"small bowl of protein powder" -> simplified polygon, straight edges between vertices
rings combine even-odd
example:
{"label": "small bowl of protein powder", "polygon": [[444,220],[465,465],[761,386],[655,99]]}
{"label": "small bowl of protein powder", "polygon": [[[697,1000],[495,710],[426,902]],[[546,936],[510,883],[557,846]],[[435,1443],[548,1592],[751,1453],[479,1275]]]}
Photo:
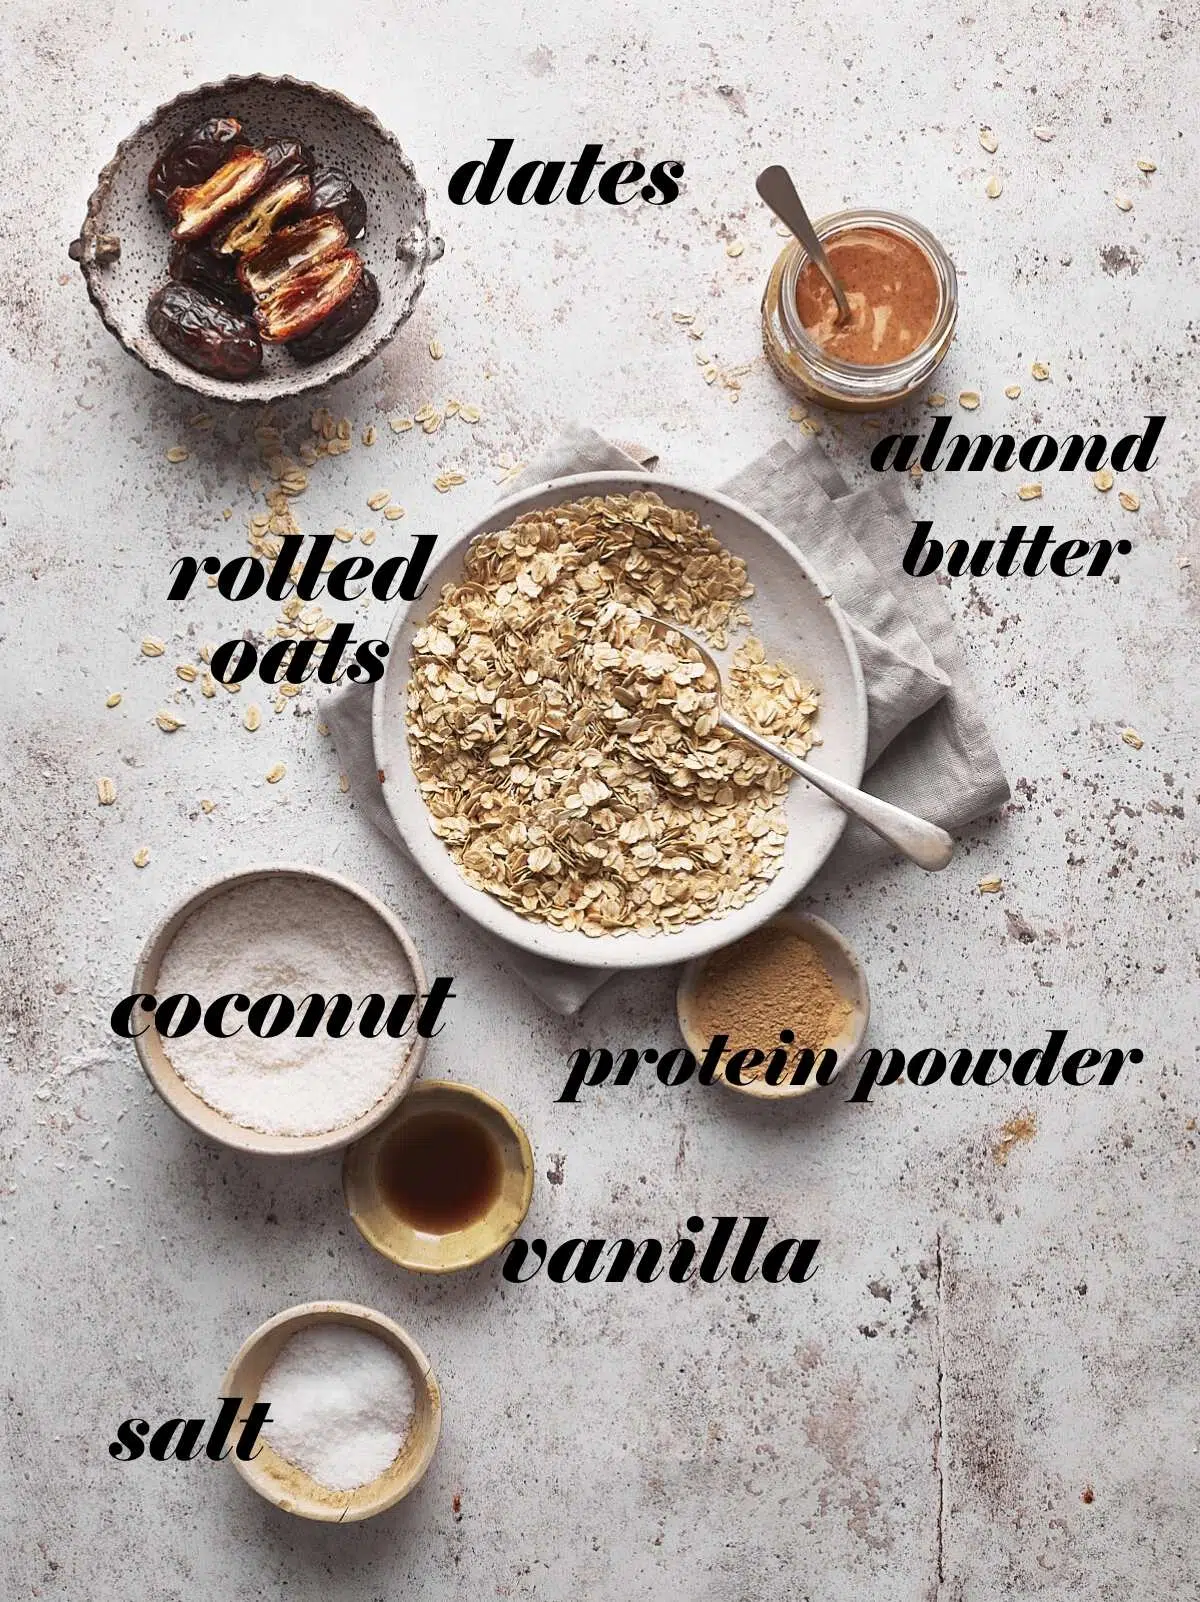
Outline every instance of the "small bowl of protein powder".
{"label": "small bowl of protein powder", "polygon": [[134,978],[134,997],[124,1005],[142,1066],[166,1104],[199,1132],[228,1146],[255,1153],[299,1155],[337,1149],[361,1137],[392,1112],[416,1076],[426,1043],[416,1027],[427,988],[418,954],[401,922],[375,897],[338,876],[301,865],[243,870],[207,884],[177,906],[148,940]]}
{"label": "small bowl of protein powder", "polygon": [[[233,1360],[222,1383],[222,1396],[242,1399],[231,1434],[229,1456],[238,1472],[259,1494],[288,1513],[326,1522],[353,1522],[373,1516],[400,1501],[418,1484],[430,1463],[440,1435],[441,1394],[427,1358],[405,1330],[376,1310],[343,1302],[316,1302],[285,1309],[250,1335]],[[245,1459],[236,1452],[248,1424],[256,1433]]]}

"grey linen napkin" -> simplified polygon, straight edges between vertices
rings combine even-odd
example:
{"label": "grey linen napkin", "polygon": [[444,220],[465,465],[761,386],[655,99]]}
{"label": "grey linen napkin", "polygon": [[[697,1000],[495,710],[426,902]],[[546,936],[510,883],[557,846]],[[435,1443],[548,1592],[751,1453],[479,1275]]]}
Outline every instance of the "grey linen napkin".
{"label": "grey linen napkin", "polygon": [[[818,446],[808,438],[797,447],[781,441],[723,486],[724,493],[754,509],[786,537],[795,538],[846,614],[861,657],[869,708],[868,772],[863,787],[952,831],[995,810],[1010,796],[1009,788],[974,696],[945,598],[936,582],[911,580],[899,566],[909,531],[904,506],[872,489],[851,491]],[[324,715],[357,804],[389,841],[405,850],[381,796],[371,732],[372,687],[355,685],[338,692],[325,703]],[[509,486],[509,493],[569,474],[608,470],[641,471],[652,458],[614,445],[590,429],[569,430]],[[551,961],[488,935],[508,965],[548,1006],[566,1016],[576,1013],[612,972]],[[895,853],[865,826],[851,821],[821,876],[821,883],[848,882]]]}

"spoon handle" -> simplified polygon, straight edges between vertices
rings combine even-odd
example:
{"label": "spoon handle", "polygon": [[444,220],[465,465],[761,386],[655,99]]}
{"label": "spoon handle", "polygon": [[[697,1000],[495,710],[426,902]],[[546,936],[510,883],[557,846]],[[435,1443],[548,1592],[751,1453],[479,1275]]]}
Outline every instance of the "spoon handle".
{"label": "spoon handle", "polygon": [[843,289],[833,272],[825,252],[787,170],[779,165],[771,165],[759,174],[756,180],[756,188],[761,198],[798,239],[825,279],[836,300],[840,322],[850,319],[850,309]]}
{"label": "spoon handle", "polygon": [[926,871],[937,871],[946,867],[953,856],[954,844],[950,835],[940,827],[823,772],[758,734],[748,726],[728,713],[722,712],[720,723],[761,751],[784,764],[865,824],[907,858]]}

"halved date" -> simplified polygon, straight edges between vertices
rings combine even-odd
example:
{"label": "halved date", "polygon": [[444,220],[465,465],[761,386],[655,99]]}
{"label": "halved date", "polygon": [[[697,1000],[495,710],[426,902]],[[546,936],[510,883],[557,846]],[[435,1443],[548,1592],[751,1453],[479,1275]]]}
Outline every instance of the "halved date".
{"label": "halved date", "polygon": [[331,355],[347,343],[367,322],[379,305],[379,287],[374,275],[365,266],[361,277],[349,296],[310,333],[289,343],[289,353],[301,363],[312,363]]}
{"label": "halved date", "polygon": [[247,204],[265,184],[269,174],[269,162],[260,151],[241,150],[221,166],[207,179],[198,185],[176,189],[169,195],[168,208],[175,221],[172,237],[177,240],[190,241],[202,238]]}
{"label": "halved date", "polygon": [[266,245],[277,221],[306,204],[311,196],[312,186],[307,174],[299,173],[260,191],[245,210],[216,239],[214,249],[222,256],[252,256]]}
{"label": "halved date", "polygon": [[356,240],[364,233],[367,220],[367,208],[364,196],[343,170],[335,168],[326,168],[314,175],[312,196],[309,208],[310,215],[331,211],[340,217],[351,240]]}
{"label": "halved date", "polygon": [[296,340],[310,333],[346,301],[359,283],[364,271],[363,259],[354,251],[346,250],[316,265],[287,274],[265,295],[257,298],[254,315],[259,332],[265,340],[275,343]]}
{"label": "halved date", "polygon": [[166,207],[168,198],[174,190],[204,182],[233,155],[237,146],[247,144],[242,124],[233,117],[215,117],[181,135],[162,152],[150,173],[148,183],[149,193],[161,207]]}
{"label": "halved date", "polygon": [[343,251],[348,243],[347,232],[340,219],[332,213],[325,213],[276,231],[262,250],[252,257],[243,258],[238,267],[238,278],[244,290],[259,299],[269,295],[287,276],[316,266]]}
{"label": "halved date", "polygon": [[262,346],[257,330],[251,322],[220,301],[189,284],[171,282],[156,291],[149,304],[148,321],[151,333],[169,352],[195,370],[223,379],[242,380],[258,372],[262,362]]}

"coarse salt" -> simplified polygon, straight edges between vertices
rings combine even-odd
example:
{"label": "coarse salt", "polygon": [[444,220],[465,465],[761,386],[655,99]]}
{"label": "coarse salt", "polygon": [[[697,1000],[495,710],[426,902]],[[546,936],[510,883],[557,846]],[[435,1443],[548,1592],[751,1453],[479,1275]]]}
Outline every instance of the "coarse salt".
{"label": "coarse salt", "polygon": [[390,1467],[404,1446],[413,1423],[416,1390],[405,1360],[379,1337],[357,1327],[319,1323],[300,1330],[288,1340],[263,1378],[258,1398],[269,1405],[269,1419],[262,1431],[263,1438],[278,1454],[330,1491],[350,1491],[375,1480]]}
{"label": "coarse salt", "polygon": [[[176,933],[160,964],[157,995],[193,994],[205,1007],[220,996],[239,993],[253,1000],[281,992],[298,1009],[306,996],[346,993],[357,1002],[373,991],[392,998],[416,989],[407,956],[387,926],[358,897],[324,881],[283,874],[218,892],[189,916]],[[322,1030],[310,1038],[298,1038],[294,1026],[272,1038],[260,1038],[245,1027],[223,1039],[200,1028],[161,1043],[173,1067],[201,1099],[240,1126],[268,1133],[295,1136],[323,1133],[356,1121],[388,1092],[401,1069],[409,1045],[384,1033],[372,1038],[353,1031],[338,1039]]]}

